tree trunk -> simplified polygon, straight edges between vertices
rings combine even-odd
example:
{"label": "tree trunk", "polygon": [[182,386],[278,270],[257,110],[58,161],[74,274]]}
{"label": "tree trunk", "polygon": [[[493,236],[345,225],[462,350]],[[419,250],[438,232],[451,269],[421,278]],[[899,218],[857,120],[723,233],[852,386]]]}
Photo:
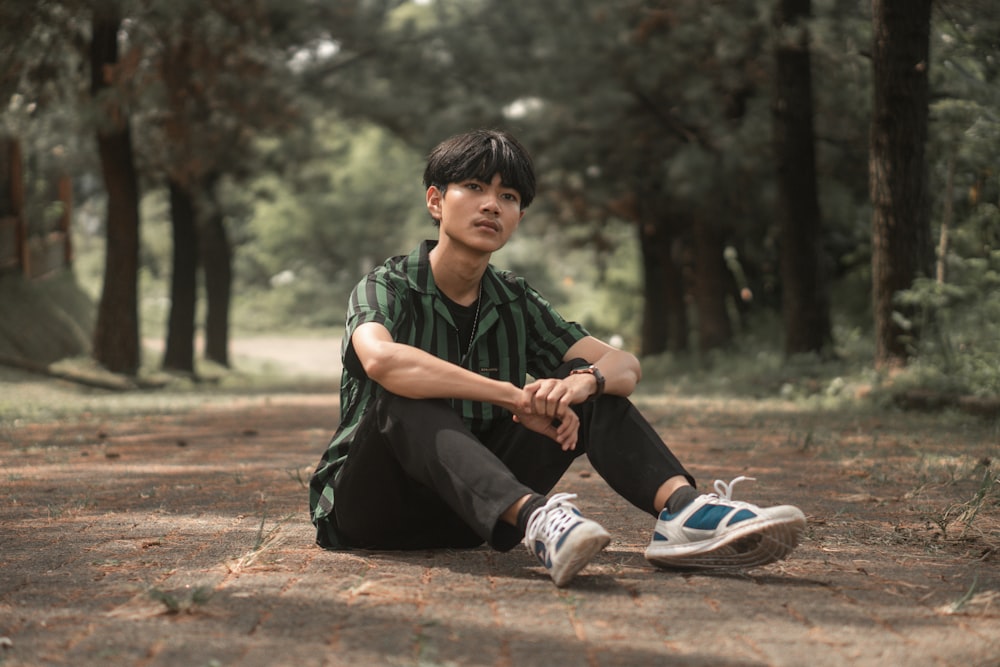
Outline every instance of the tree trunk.
{"label": "tree trunk", "polygon": [[893,316],[895,294],[910,287],[918,275],[929,275],[932,268],[925,147],[928,129],[930,0],[873,0],[873,49],[874,95],[871,132],[870,189],[873,208],[872,253],[874,324],[876,345],[875,364],[880,367],[904,364],[908,357],[908,342],[905,338],[919,335],[916,330],[903,327]]}
{"label": "tree trunk", "polygon": [[[128,117],[118,103],[111,100],[106,101],[104,122],[96,134],[103,178],[107,193],[106,255],[103,285],[96,323],[93,354],[94,358],[110,371],[132,375],[137,373],[140,363],[140,343],[138,309],[139,226],[139,186],[134,166]],[[111,3],[102,5],[92,16],[92,37],[90,54],[92,95],[96,101],[106,92],[113,93],[109,79],[118,59],[118,33],[121,21],[116,6]]]}
{"label": "tree trunk", "polygon": [[23,166],[22,154],[19,140],[0,133],[0,217],[7,217],[22,218],[25,201]]}
{"label": "tree trunk", "polygon": [[669,246],[663,257],[663,276],[662,287],[664,298],[664,304],[669,313],[668,330],[668,351],[675,353],[687,353],[689,345],[689,322],[686,284],[683,251],[684,244],[681,238],[675,235],[671,235]]}
{"label": "tree trunk", "polygon": [[195,201],[189,188],[170,178],[169,185],[171,218],[173,238],[171,293],[171,306],[169,315],[167,337],[162,365],[164,369],[190,373],[194,374],[194,344],[197,295],[198,242]]}
{"label": "tree trunk", "polygon": [[688,326],[683,275],[681,264],[674,252],[675,240],[674,235],[663,220],[639,222],[644,282],[644,297],[641,354],[646,355],[658,354],[666,351],[683,352],[687,351]]}
{"label": "tree trunk", "polygon": [[702,353],[728,345],[732,339],[732,324],[730,320],[726,301],[730,293],[729,286],[731,282],[728,277],[724,256],[724,245],[721,234],[712,224],[703,220],[696,220],[694,227],[695,270],[694,285],[694,299],[696,307],[699,350]]}
{"label": "tree trunk", "polygon": [[29,264],[27,220],[24,213],[25,203],[24,170],[20,142],[17,138],[0,135],[0,219],[13,218],[14,237],[0,240],[0,271],[8,270],[14,267],[19,267],[23,275],[29,275]]}
{"label": "tree trunk", "polygon": [[215,190],[217,179],[210,178],[204,192],[208,205],[202,229],[201,255],[205,285],[207,306],[205,326],[205,358],[229,368],[229,317],[232,282],[232,252],[225,227],[222,213],[218,206]]}
{"label": "tree trunk", "polygon": [[776,75],[773,114],[774,141],[779,193],[777,209],[781,248],[782,306],[785,337],[784,349],[787,355],[828,351],[832,338],[824,255],[822,247],[822,225],[818,199],[812,101],[809,35],[806,23],[811,12],[811,0],[779,0],[775,19],[781,36],[776,52]]}

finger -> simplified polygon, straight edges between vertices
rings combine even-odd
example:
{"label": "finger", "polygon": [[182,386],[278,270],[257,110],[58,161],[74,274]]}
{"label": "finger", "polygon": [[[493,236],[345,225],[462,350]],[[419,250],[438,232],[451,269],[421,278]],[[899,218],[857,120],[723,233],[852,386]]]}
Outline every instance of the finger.
{"label": "finger", "polygon": [[568,418],[558,423],[557,432],[557,439],[560,443],[564,451],[573,450],[577,441],[579,424],[578,421],[572,418]]}
{"label": "finger", "polygon": [[577,441],[575,434],[571,434],[563,442],[562,447],[563,451],[571,451],[575,450],[576,445]]}
{"label": "finger", "polygon": [[538,393],[541,389],[541,387],[537,382],[525,387],[523,391],[523,396],[524,402],[528,410],[534,413],[538,399]]}
{"label": "finger", "polygon": [[531,409],[534,414],[544,415],[544,402],[538,391],[531,394]]}
{"label": "finger", "polygon": [[544,408],[544,412],[547,416],[554,417],[558,417],[565,412],[564,406],[565,404],[564,399],[566,396],[565,388],[560,385],[554,385],[549,388],[544,397],[545,401]]}
{"label": "finger", "polygon": [[570,405],[564,397],[555,405],[555,411],[553,418],[564,422],[571,419],[578,419],[576,413],[572,410]]}
{"label": "finger", "polygon": [[556,415],[556,407],[558,399],[558,394],[554,392],[554,388],[550,385],[546,385],[539,388],[533,397],[533,407],[536,414],[543,415],[552,418]]}
{"label": "finger", "polygon": [[521,411],[531,414],[535,412],[534,408],[535,396],[539,388],[536,382],[523,388],[518,405]]}

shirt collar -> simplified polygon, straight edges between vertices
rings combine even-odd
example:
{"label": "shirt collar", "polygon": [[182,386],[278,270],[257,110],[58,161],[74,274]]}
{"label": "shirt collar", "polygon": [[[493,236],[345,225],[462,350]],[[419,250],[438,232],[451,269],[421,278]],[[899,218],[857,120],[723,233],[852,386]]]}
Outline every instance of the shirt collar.
{"label": "shirt collar", "polygon": [[[432,274],[429,257],[429,253],[437,244],[437,240],[425,240],[409,253],[406,263],[406,275],[411,288],[422,294],[434,294],[437,289]],[[517,299],[524,289],[518,289],[517,279],[507,271],[498,271],[493,265],[489,265],[483,279],[483,295],[489,301],[496,304],[509,302]]]}

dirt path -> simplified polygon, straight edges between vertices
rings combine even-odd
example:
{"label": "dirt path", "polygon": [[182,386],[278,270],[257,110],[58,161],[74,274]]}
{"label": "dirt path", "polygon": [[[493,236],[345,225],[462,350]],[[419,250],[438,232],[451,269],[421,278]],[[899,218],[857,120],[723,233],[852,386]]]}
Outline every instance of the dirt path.
{"label": "dirt path", "polygon": [[1000,497],[998,425],[964,417],[806,410],[789,404],[645,395],[638,402],[657,429],[704,483],[751,474],[759,481],[737,485],[737,497],[764,504],[790,502],[803,508],[810,521],[805,541],[789,561],[739,574],[683,574],[653,571],[641,557],[651,530],[651,518],[622,502],[581,460],[559,487],[579,494],[581,509],[610,528],[615,540],[568,589],[555,589],[522,547],[503,555],[486,550],[389,554],[323,552],[313,546],[304,484],[337,420],[336,396],[329,393],[170,398],[122,407],[124,399],[57,385],[53,401],[81,401],[79,412],[57,421],[12,420],[0,425],[0,664],[7,666],[86,665],[493,665],[1000,665]]}
{"label": "dirt path", "polygon": [[[332,333],[329,337],[311,336],[307,337],[271,336],[262,335],[238,337],[230,342],[230,354],[233,365],[237,368],[244,367],[273,372],[283,375],[339,379],[341,370],[340,349],[341,339]],[[144,339],[144,348],[156,354],[162,354],[164,342],[161,338]],[[195,344],[197,350],[203,349],[203,341],[199,338]]]}
{"label": "dirt path", "polygon": [[272,364],[287,374],[339,378],[341,371],[340,346],[341,342],[339,337],[322,338],[300,338],[292,339],[276,336],[258,336],[234,340],[232,352],[237,363],[243,359],[251,360],[256,363]]}

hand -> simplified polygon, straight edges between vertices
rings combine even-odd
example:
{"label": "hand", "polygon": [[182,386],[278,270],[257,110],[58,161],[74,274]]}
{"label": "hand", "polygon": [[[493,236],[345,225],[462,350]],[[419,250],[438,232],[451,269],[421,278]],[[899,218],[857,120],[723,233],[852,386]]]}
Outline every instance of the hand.
{"label": "hand", "polygon": [[571,409],[567,409],[562,417],[557,419],[544,415],[536,414],[529,412],[515,412],[513,417],[514,421],[520,423],[528,429],[547,436],[554,440],[566,452],[576,448],[579,426],[579,417]]}
{"label": "hand", "polygon": [[532,413],[561,419],[563,414],[569,410],[571,405],[586,402],[595,387],[590,386],[596,382],[591,375],[572,375],[564,379],[547,378],[535,381],[525,386],[523,390],[523,397],[526,402],[524,409]]}

